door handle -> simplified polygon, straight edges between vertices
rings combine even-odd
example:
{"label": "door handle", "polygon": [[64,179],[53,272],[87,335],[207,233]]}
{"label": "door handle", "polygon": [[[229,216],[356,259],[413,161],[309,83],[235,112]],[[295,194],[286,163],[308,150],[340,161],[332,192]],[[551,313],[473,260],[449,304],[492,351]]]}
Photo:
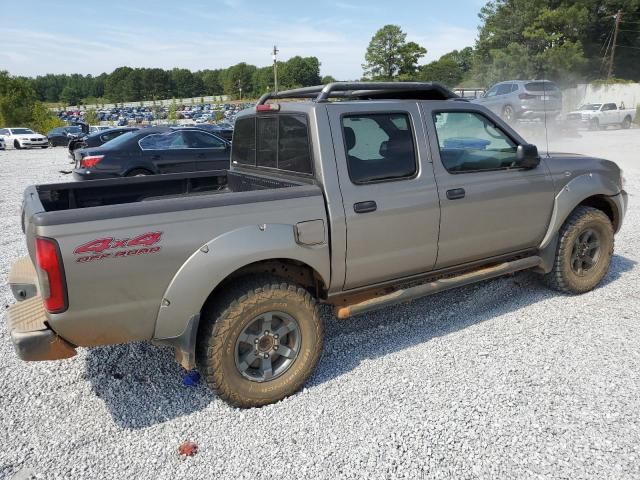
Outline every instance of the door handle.
{"label": "door handle", "polygon": [[465,197],[466,192],[465,192],[464,188],[457,188],[455,189],[447,190],[446,193],[447,198],[450,200],[460,199]]}
{"label": "door handle", "polygon": [[361,202],[358,202],[353,205],[354,212],[357,213],[365,213],[372,212],[377,210],[377,205],[375,201],[365,201]]}

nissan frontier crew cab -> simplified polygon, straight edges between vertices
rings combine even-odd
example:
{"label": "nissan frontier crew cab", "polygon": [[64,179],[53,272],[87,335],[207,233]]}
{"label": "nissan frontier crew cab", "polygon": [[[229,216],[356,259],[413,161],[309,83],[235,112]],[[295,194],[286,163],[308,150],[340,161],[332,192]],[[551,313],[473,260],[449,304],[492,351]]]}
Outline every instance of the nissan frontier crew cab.
{"label": "nissan frontier crew cab", "polygon": [[468,103],[437,83],[335,83],[266,95],[236,118],[230,170],[32,186],[25,189],[22,219],[29,255],[15,263],[8,279],[17,301],[5,315],[17,353],[23,360],[54,360],[74,356],[77,348],[145,340],[174,347],[178,361],[187,369],[197,367],[210,387],[231,404],[243,407],[263,406],[293,393],[309,378],[321,354],[324,330],[318,304],[331,304],[340,319],[467,284],[523,270],[538,271],[549,287],[575,295],[594,289],[610,268],[615,233],[621,228],[627,203],[622,171],[611,161],[569,154],[542,155],[496,115],[480,105]]}

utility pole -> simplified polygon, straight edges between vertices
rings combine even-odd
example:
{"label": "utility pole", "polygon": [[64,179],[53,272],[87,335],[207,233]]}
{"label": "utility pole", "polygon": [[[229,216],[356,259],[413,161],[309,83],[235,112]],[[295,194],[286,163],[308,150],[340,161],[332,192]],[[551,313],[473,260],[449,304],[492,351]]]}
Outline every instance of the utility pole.
{"label": "utility pole", "polygon": [[619,10],[614,17],[615,19],[614,35],[613,38],[612,49],[610,58],[607,78],[608,80],[612,78],[614,61],[616,44],[620,21],[622,17],[622,12],[623,11]]}
{"label": "utility pole", "polygon": [[278,91],[278,86],[277,65],[277,55],[279,52],[276,45],[274,45],[272,55],[273,60],[274,76],[274,88],[276,94]]}

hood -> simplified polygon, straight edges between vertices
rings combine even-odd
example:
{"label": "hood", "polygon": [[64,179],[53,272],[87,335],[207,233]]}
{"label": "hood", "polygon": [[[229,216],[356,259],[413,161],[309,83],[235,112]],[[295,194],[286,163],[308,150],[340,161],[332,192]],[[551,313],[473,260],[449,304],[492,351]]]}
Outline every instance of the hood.
{"label": "hood", "polygon": [[552,175],[557,192],[573,179],[584,174],[602,175],[615,184],[619,184],[620,180],[620,169],[616,163],[605,159],[572,153],[549,152],[548,156],[543,154],[542,159]]}
{"label": "hood", "polygon": [[43,135],[35,133],[31,133],[33,134],[15,134],[11,136],[18,139],[29,139],[34,138],[43,139],[47,140],[47,137]]}

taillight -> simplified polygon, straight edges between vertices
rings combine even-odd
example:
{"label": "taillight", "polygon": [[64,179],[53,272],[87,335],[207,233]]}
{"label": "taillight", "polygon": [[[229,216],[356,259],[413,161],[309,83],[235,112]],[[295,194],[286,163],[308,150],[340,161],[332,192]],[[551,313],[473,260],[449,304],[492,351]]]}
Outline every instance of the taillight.
{"label": "taillight", "polygon": [[80,167],[83,168],[92,168],[96,166],[104,157],[104,155],[96,155],[92,156],[87,156],[81,159],[80,162]]}
{"label": "taillight", "polygon": [[44,278],[41,278],[41,282],[42,294],[45,306],[48,312],[53,313],[59,313],[67,309],[67,298],[64,272],[58,246],[56,241],[48,238],[36,238],[35,243],[35,247],[36,265]]}
{"label": "taillight", "polygon": [[537,97],[534,95],[529,94],[525,93],[521,93],[518,95],[519,99],[533,99]]}

